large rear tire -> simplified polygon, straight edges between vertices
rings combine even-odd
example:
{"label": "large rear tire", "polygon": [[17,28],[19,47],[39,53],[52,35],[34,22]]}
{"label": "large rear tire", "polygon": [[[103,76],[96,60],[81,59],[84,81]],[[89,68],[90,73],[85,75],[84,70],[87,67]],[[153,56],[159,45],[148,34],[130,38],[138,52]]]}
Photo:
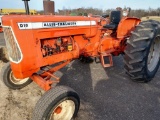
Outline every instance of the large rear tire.
{"label": "large rear tire", "polygon": [[9,62],[5,64],[2,68],[1,74],[1,78],[6,86],[9,88],[14,90],[23,88],[31,83],[32,81],[30,78],[20,79],[15,78],[11,69],[10,63]]}
{"label": "large rear tire", "polygon": [[36,106],[33,113],[32,120],[73,120],[76,116],[78,112],[80,103],[80,100],[78,94],[72,89],[68,87],[62,86],[56,86],[45,93],[40,99],[36,105]]}
{"label": "large rear tire", "polygon": [[150,20],[149,21],[145,21],[140,23],[131,34],[131,36],[128,40],[127,42],[127,46],[125,50],[125,54],[124,59],[126,73],[130,76],[130,78],[134,80],[134,81],[145,82],[149,82],[155,75],[159,67],[160,61],[160,23],[156,21]]}

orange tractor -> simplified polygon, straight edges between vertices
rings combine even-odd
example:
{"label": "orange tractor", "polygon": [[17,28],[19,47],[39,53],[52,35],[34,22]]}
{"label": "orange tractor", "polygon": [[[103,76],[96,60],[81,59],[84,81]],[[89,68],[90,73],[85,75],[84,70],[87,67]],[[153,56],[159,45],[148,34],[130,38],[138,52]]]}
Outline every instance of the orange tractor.
{"label": "orange tractor", "polygon": [[[43,16],[45,15],[35,16],[26,15],[18,16],[3,16],[2,19],[4,34],[10,62],[3,67],[1,75],[5,85],[12,89],[19,89],[24,87],[33,81],[37,83],[41,88],[47,91],[37,103],[34,111],[32,119],[35,120],[69,120],[74,119],[79,109],[80,101],[78,94],[72,89],[68,87],[55,85],[61,79],[54,75],[54,73],[72,61],[76,59],[86,60],[89,57],[99,58],[104,67],[108,67],[113,66],[112,56],[124,55],[124,67],[126,72],[134,81],[145,82],[149,82],[155,75],[158,69],[160,60],[160,23],[152,20],[143,22],[139,19],[134,17],[128,17],[125,12],[123,18],[121,11],[111,11],[109,23],[105,21],[105,17],[95,17],[73,16]],[[106,61],[103,59],[109,59]]]}

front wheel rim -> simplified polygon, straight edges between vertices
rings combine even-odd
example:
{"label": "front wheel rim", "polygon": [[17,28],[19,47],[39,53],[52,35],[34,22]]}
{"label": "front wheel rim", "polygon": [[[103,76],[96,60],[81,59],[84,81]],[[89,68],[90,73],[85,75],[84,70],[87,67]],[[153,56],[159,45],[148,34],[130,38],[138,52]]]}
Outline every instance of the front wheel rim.
{"label": "front wheel rim", "polygon": [[11,70],[9,77],[11,82],[16,85],[21,85],[25,83],[29,80],[29,78],[19,79],[15,78],[15,76],[14,76],[12,71]]}
{"label": "front wheel rim", "polygon": [[159,62],[160,54],[160,36],[157,36],[153,42],[150,48],[149,54],[148,57],[148,63],[147,61],[148,65],[147,63],[148,70],[151,72],[154,71]]}
{"label": "front wheel rim", "polygon": [[75,103],[71,100],[66,100],[62,102],[57,106],[56,107],[53,111],[51,115],[49,120],[71,120],[74,114],[75,110]]}

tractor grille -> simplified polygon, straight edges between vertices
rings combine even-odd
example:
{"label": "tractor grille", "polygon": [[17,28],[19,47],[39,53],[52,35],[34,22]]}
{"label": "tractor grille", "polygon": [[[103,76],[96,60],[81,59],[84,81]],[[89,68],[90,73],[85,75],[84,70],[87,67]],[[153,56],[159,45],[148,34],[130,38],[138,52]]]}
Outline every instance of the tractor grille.
{"label": "tractor grille", "polygon": [[17,41],[15,37],[11,27],[5,27],[3,28],[5,40],[6,41],[6,45],[8,53],[8,54],[10,61],[14,62],[15,63],[19,63],[22,59],[22,54]]}

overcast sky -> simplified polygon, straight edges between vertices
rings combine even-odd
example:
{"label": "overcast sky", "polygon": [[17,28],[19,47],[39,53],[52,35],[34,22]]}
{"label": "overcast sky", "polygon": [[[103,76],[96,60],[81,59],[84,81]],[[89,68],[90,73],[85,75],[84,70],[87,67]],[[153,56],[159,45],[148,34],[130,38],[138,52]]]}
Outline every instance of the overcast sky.
{"label": "overcast sky", "polygon": [[[144,9],[148,9],[150,7],[155,9],[156,8],[160,7],[160,0],[54,0],[55,2],[55,10],[66,8],[74,8],[87,7],[100,8],[104,10],[106,9],[120,7],[125,7],[123,6],[130,7],[133,9],[137,9],[141,8]],[[0,9],[5,8],[11,8],[13,9],[18,8],[16,9],[24,8],[24,2],[23,4],[22,0],[0,0]],[[30,5],[30,9],[43,10],[43,0],[30,0],[29,5]]]}

